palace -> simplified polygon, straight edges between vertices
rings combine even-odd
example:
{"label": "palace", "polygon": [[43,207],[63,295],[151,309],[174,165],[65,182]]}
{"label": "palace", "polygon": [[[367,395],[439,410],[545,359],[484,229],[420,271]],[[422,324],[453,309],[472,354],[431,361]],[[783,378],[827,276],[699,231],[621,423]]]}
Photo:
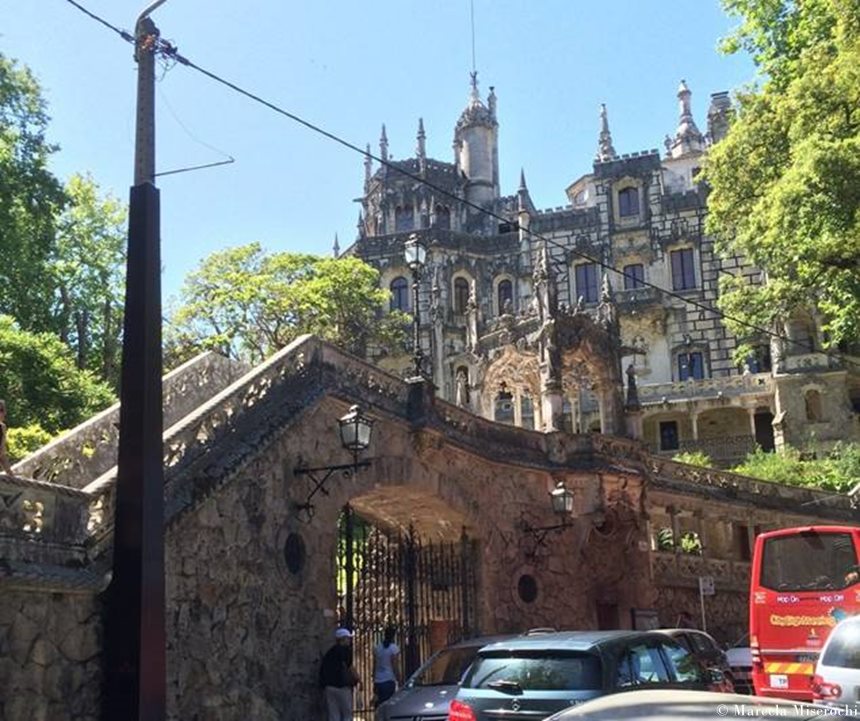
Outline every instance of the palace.
{"label": "palace", "polygon": [[[376,169],[368,157],[357,242],[347,250],[380,269],[382,285],[391,290],[391,308],[412,313],[412,273],[404,260],[404,244],[413,234],[429,251],[419,279],[420,341],[426,368],[441,397],[490,419],[527,428],[620,434],[644,440],[655,453],[702,451],[720,466],[738,462],[757,445],[765,450],[857,439],[860,375],[832,354],[823,353],[820,323],[814,312],[800,312],[773,336],[742,339],[757,349],[739,366],[734,351],[739,343],[714,311],[722,273],[763,283],[762,273],[739,257],[720,257],[704,229],[708,189],[696,179],[709,146],[725,136],[732,110],[728,92],[712,94],[705,133],[699,130],[691,111],[691,91],[683,80],[678,88],[679,118],[675,133],[664,138],[665,149],[619,155],[614,147],[605,106],[601,106],[596,155],[591,170],[566,187],[567,206],[540,211],[533,203],[523,173],[516,193],[500,194],[497,100],[492,87],[484,102],[473,73],[470,98],[455,127],[453,163],[428,158],[423,121],[419,122],[415,157],[392,160],[384,125],[378,155],[387,162]],[[410,374],[411,356],[384,357],[370,349],[370,355],[380,366],[406,376]]]}

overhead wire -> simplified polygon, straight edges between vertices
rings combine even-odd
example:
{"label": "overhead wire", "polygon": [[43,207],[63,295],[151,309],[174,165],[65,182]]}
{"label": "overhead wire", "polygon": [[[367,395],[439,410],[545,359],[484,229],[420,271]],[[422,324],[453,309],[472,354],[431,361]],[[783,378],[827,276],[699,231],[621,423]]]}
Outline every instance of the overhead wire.
{"label": "overhead wire", "polygon": [[[179,64],[192,69],[214,81],[255,102],[330,140],[410,179],[462,205],[503,223],[510,224],[510,219],[459,196],[444,188],[400,166],[397,161],[388,160],[360,147],[282,107],[197,64],[179,53],[176,45],[160,40],[155,51],[172,58]],[[762,327],[722,311],[710,305],[632,275],[595,256],[524,227],[517,223],[514,229],[523,231],[531,238],[575,256],[637,283],[639,287],[649,287],[668,297],[676,299],[699,310],[746,328],[762,336],[770,337],[799,347],[808,352],[815,352],[811,344]],[[126,41],[134,42],[134,38],[128,33],[114,26],[88,10],[74,0],[65,0],[93,19],[117,33]],[[860,363],[843,354],[823,349],[820,354],[859,368]]]}

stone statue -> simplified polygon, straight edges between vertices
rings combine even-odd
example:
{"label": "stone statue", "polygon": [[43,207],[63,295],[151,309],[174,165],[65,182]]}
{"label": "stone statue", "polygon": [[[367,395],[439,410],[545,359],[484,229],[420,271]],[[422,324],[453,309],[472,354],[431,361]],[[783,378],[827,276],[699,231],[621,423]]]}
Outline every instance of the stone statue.
{"label": "stone statue", "polygon": [[502,312],[505,315],[513,315],[513,304],[511,299],[507,298],[504,302]]}
{"label": "stone statue", "polygon": [[467,407],[469,402],[468,374],[465,368],[461,367],[457,369],[455,381],[456,385],[455,401],[457,406],[462,407]]}

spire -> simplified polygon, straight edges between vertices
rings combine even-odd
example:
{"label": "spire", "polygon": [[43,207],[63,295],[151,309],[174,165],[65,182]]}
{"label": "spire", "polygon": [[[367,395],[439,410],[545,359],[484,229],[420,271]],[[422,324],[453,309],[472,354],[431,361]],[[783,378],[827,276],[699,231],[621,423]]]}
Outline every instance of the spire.
{"label": "spire", "polygon": [[521,168],[520,182],[519,186],[518,191],[523,192],[523,191],[527,192],[527,187],[523,168]]}
{"label": "spire", "polygon": [[340,252],[340,248],[338,239],[338,235],[336,232],[335,235],[333,247],[333,255],[336,259],[339,256]]}
{"label": "spire", "polygon": [[600,107],[600,113],[601,127],[599,135],[598,148],[596,159],[599,162],[605,162],[616,158],[617,154],[613,146],[611,134],[609,127],[606,105],[602,103]]}
{"label": "spire", "polygon": [[470,74],[471,82],[470,105],[482,105],[479,92],[478,88],[477,71],[472,71]]}
{"label": "spire", "polygon": [[490,92],[487,99],[488,107],[491,116],[495,121],[496,117],[497,98],[494,91],[494,85],[489,87]]}
{"label": "spire", "polygon": [[370,145],[371,144],[367,143],[364,163],[365,177],[365,193],[368,190],[372,173],[372,162]]}
{"label": "spire", "polygon": [[419,171],[422,175],[426,174],[426,137],[423,122],[423,118],[419,118],[416,153],[418,160]]}
{"label": "spire", "polygon": [[387,162],[389,158],[388,153],[388,141],[385,124],[383,122],[382,127],[380,141],[380,157],[383,161]]}
{"label": "spire", "polygon": [[426,158],[426,143],[425,145],[426,136],[423,123],[423,118],[419,118],[417,138],[417,147],[416,151],[419,158]]}
{"label": "spire", "polygon": [[361,210],[359,210],[357,225],[357,237],[360,239],[365,237],[365,227],[363,214]]}
{"label": "spire", "polygon": [[696,125],[692,115],[690,99],[692,94],[683,78],[678,89],[677,96],[679,100],[679,123],[671,149],[670,155],[674,158],[680,157],[694,151],[700,151],[704,149],[704,139]]}
{"label": "spire", "polygon": [[520,181],[519,187],[517,193],[517,208],[519,213],[530,212],[534,209],[527,186],[523,168],[521,168]]}

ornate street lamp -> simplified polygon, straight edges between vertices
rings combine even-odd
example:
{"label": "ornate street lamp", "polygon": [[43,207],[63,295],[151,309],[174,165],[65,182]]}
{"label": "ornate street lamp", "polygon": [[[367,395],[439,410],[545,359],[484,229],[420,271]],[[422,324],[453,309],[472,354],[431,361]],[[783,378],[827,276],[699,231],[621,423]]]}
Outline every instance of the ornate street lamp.
{"label": "ornate street lamp", "polygon": [[560,523],[547,526],[537,527],[532,526],[526,519],[522,520],[521,526],[524,534],[532,535],[534,547],[530,555],[534,555],[538,547],[546,545],[547,536],[552,533],[561,532],[573,526],[572,520],[575,494],[572,490],[568,489],[563,481],[558,481],[554,489],[549,494],[552,511],[561,519]]}
{"label": "ornate street lamp", "polygon": [[404,252],[405,260],[412,273],[413,321],[413,371],[415,377],[422,377],[422,366],[423,356],[420,343],[420,320],[419,297],[419,286],[422,270],[426,260],[427,249],[420,243],[417,234],[411,234],[404,246]]}
{"label": "ornate street lamp", "polygon": [[370,446],[374,421],[363,414],[358,405],[353,405],[347,414],[338,420],[339,433],[342,447],[351,453],[353,457],[352,463],[325,466],[312,468],[301,466],[294,469],[294,476],[308,476],[311,485],[305,502],[296,504],[295,509],[306,514],[308,520],[314,516],[314,507],[312,500],[317,493],[328,496],[329,492],[324,486],[335,472],[342,471],[344,479],[354,476],[360,468],[365,468],[371,465],[369,460],[359,461],[360,454]]}

